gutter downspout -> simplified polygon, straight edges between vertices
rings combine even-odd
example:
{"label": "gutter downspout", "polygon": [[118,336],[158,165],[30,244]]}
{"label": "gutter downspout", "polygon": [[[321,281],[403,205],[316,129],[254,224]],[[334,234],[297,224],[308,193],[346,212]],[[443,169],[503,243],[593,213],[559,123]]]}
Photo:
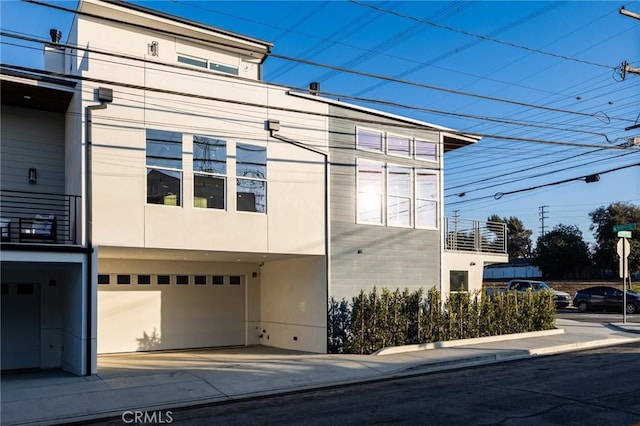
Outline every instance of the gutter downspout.
{"label": "gutter downspout", "polygon": [[92,230],[92,191],[91,166],[92,160],[91,156],[92,132],[92,111],[106,109],[108,101],[101,100],[99,105],[85,106],[85,114],[86,120],[85,133],[85,224],[86,228],[85,243],[87,251],[87,262],[86,283],[87,287],[86,302],[86,369],[85,376],[91,376],[92,370],[93,306],[93,255]]}
{"label": "gutter downspout", "polygon": [[328,153],[313,148],[296,141],[276,134],[276,131],[279,130],[279,123],[273,128],[270,127],[269,121],[267,121],[267,128],[270,133],[270,137],[293,145],[298,147],[323,156],[324,158],[324,219],[325,249],[325,272],[326,276],[325,295],[325,311],[327,311],[326,306],[328,302],[329,284],[330,279],[329,262],[330,262],[329,255],[329,198],[328,194],[329,188],[329,177],[328,173],[329,157]]}

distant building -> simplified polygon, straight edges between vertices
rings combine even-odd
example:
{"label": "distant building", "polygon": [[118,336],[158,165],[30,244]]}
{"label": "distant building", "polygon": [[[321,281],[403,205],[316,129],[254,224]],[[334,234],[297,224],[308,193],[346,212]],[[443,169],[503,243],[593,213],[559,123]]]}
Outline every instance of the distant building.
{"label": "distant building", "polygon": [[489,265],[484,268],[483,278],[488,280],[495,279],[529,278],[538,278],[542,277],[542,272],[538,266],[531,265],[531,259],[517,259],[510,263],[502,263]]}

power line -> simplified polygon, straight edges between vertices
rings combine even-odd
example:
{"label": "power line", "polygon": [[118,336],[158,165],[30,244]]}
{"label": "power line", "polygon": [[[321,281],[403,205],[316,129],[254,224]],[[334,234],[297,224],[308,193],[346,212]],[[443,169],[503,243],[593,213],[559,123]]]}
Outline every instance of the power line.
{"label": "power line", "polygon": [[595,66],[614,70],[615,67],[575,58],[550,52],[548,52],[509,42],[504,41],[478,34],[455,28],[429,21],[421,19],[408,15],[402,14],[398,12],[386,9],[380,7],[369,3],[364,3],[354,0],[347,0],[356,5],[377,10],[381,12],[397,16],[406,19],[412,20],[420,23],[430,25],[442,29],[463,34],[511,47],[558,58]]}
{"label": "power line", "polygon": [[[376,79],[385,80],[417,87],[488,100],[505,103],[563,113],[595,118],[610,121],[611,118],[623,121],[628,121],[630,120],[605,116],[592,113],[585,113],[531,104],[507,99],[450,89],[440,87],[391,77],[378,74],[355,70],[343,67],[324,64],[313,61],[278,54],[271,52],[268,56],[276,58],[298,62],[318,67],[330,69]],[[23,1],[72,13],[82,15],[144,29],[180,37],[185,37],[182,34],[166,30],[151,27],[139,24],[135,24],[113,18],[109,18],[56,5],[41,2],[37,0],[23,0]],[[210,43],[210,40],[203,39],[196,37],[190,37],[191,40],[199,41]],[[216,44],[221,47],[232,48],[232,45],[223,43]]]}
{"label": "power line", "polygon": [[[483,134],[477,134],[480,136],[506,140],[513,140],[527,142],[536,142],[541,143],[582,147],[590,147],[601,148],[597,145],[593,145],[565,142],[551,141],[528,138],[518,138],[506,136]],[[149,64],[158,64],[144,58],[140,58],[129,55],[120,54],[66,44],[60,44],[60,46],[89,52],[98,53],[123,59],[133,60]],[[191,71],[197,71],[209,77],[213,74],[206,71],[176,64],[160,64],[160,65],[183,69]],[[48,43],[47,41],[28,37],[14,35],[6,32],[0,32],[1,36],[11,37],[33,42]],[[270,84],[265,82],[248,79],[244,79],[240,77],[234,77],[245,81],[249,81],[255,84]],[[38,70],[32,68],[24,67],[26,71],[35,72],[43,72]],[[2,66],[19,69],[22,67],[6,64]],[[73,75],[65,75],[71,78],[81,78]],[[592,116],[591,114],[579,113],[575,113],[588,116]],[[465,132],[453,132],[461,135]],[[105,80],[106,83],[114,83]],[[191,94],[196,97],[199,95]],[[341,95],[333,94],[338,97]],[[57,73],[51,73],[53,76]],[[229,99],[224,101],[230,102]]]}
{"label": "power line", "polygon": [[[571,166],[535,175],[532,175],[490,185],[479,188],[464,191],[465,194],[471,192],[487,189],[500,185],[517,182],[527,179],[544,176],[592,164],[602,161],[606,161],[626,156],[632,154],[640,153],[640,150],[623,153],[613,157],[596,160],[589,162]],[[585,152],[577,155],[573,157],[565,158],[521,169],[500,175],[487,179],[477,180],[473,182],[462,184],[447,188],[447,190],[450,190],[491,180],[515,174],[524,172],[554,164],[581,156],[590,154],[601,150],[602,149]],[[451,194],[446,197],[456,196],[460,194]]]}
{"label": "power line", "polygon": [[[493,117],[459,113],[452,112],[402,104],[395,102],[328,92],[320,92],[325,96],[337,99],[349,99],[369,103],[396,107],[406,109],[427,112],[435,114],[475,119],[485,121],[492,121],[507,124],[570,132],[574,132],[594,135],[603,137],[608,141],[608,136],[604,133],[575,129],[563,128],[527,122],[521,122]],[[86,51],[92,53],[98,53],[119,58],[139,61],[141,62],[155,64],[155,62],[150,62],[143,58],[139,58],[127,55],[93,49],[85,48],[68,44],[60,44],[60,46]],[[19,39],[21,40],[46,44],[45,40],[25,36],[21,36],[6,32],[0,32],[1,36]],[[166,66],[192,71],[196,69],[190,67],[177,64],[162,64]],[[2,44],[28,48],[30,47],[3,42]],[[202,72],[209,76],[211,75],[208,71],[202,70],[197,70]],[[95,58],[94,60],[108,62],[103,59]],[[306,92],[306,90],[301,88],[295,88],[298,90]]]}
{"label": "power line", "polygon": [[[516,194],[517,193],[526,192],[537,189],[545,187],[554,186],[579,180],[586,180],[587,176],[580,176],[559,181],[516,190],[512,191],[503,192],[499,192],[492,195],[466,200],[450,203],[449,202],[448,206],[462,204],[467,202],[486,199],[491,198],[498,200],[502,198],[506,195]],[[636,166],[640,166],[640,163],[634,163],[626,166],[622,166],[597,173],[596,175],[600,175],[609,173],[625,169]],[[595,176],[594,174],[589,176]]]}

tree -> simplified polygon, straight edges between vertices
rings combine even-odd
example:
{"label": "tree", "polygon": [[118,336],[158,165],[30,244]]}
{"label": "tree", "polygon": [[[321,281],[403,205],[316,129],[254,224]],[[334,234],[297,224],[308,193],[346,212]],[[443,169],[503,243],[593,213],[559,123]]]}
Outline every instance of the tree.
{"label": "tree", "polygon": [[574,225],[561,225],[554,226],[553,230],[538,238],[534,258],[534,264],[540,267],[545,277],[549,278],[575,278],[580,276],[582,270],[590,265],[589,251],[588,246],[583,239],[582,233],[578,227]]}
{"label": "tree", "polygon": [[[525,228],[522,222],[517,217],[501,218],[499,215],[495,214],[488,218],[488,222],[500,222],[505,223],[507,227],[507,251],[509,255],[509,261],[513,261],[514,259],[527,258],[531,257],[531,239],[532,231]],[[494,232],[490,223],[488,223],[488,228]]]}
{"label": "tree", "polygon": [[[594,254],[594,262],[600,269],[618,271],[619,259],[616,250],[616,245],[619,239],[613,229],[614,225],[620,225],[624,224],[635,223],[640,227],[640,206],[629,203],[621,202],[615,202],[606,207],[601,207],[589,213],[592,223],[589,230],[594,231],[594,236],[596,243]],[[632,232],[632,238],[629,240],[631,248],[628,260],[630,271],[638,271],[640,268],[640,231],[637,230]]]}

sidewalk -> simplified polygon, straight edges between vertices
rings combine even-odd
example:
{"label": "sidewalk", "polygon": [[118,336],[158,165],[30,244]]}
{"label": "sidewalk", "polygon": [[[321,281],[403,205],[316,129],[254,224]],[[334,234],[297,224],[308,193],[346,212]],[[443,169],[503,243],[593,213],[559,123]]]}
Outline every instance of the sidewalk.
{"label": "sidewalk", "polygon": [[150,411],[247,398],[430,372],[495,363],[544,355],[640,341],[640,323],[602,325],[558,319],[556,330],[516,335],[392,348],[375,355],[323,355],[286,351],[262,346],[242,348],[106,355],[98,357],[99,374],[91,377],[76,377],[58,370],[2,375],[1,425],[57,424],[108,417],[118,417],[128,410]]}

